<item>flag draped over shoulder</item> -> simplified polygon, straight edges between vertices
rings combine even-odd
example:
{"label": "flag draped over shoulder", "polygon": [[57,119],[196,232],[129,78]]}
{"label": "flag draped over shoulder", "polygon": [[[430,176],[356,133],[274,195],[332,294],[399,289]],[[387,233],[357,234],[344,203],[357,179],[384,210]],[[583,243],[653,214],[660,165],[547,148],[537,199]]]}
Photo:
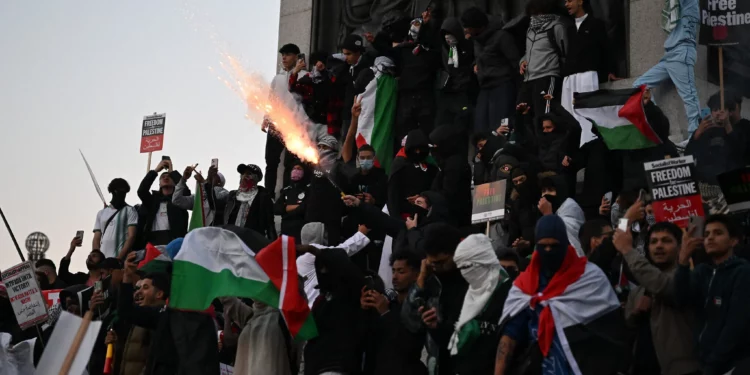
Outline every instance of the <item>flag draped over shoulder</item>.
{"label": "flag draped over shoulder", "polygon": [[192,213],[189,224],[188,231],[206,226],[206,218],[205,213],[203,207],[203,203],[205,196],[205,194],[202,183],[196,182],[196,187],[194,195],[194,201],[193,206]]}
{"label": "flag draped over shoulder", "polygon": [[662,142],[648,122],[644,111],[643,96],[646,89],[644,85],[639,88],[616,90],[601,90],[585,93],[574,93],[574,109],[575,113],[588,119],[597,130],[610,150],[632,150],[652,147]]}
{"label": "flag draped over shoulder", "polygon": [[284,235],[263,249],[251,249],[233,231],[215,227],[206,227],[193,230],[185,237],[180,250],[174,258],[172,286],[169,306],[176,309],[195,310],[205,310],[215,298],[225,296],[245,297],[278,308],[284,317],[291,334],[298,339],[307,340],[316,336],[317,331],[307,303],[300,291],[297,277],[295,244],[292,238]]}
{"label": "flag draped over shoulder", "polygon": [[365,144],[371,145],[376,150],[376,164],[382,168],[388,173],[390,169],[391,159],[393,152],[392,130],[396,112],[397,84],[396,78],[387,71],[393,67],[393,62],[385,57],[378,57],[371,69],[375,72],[374,77],[366,87],[364,92],[360,96],[362,111],[359,118],[356,140],[357,149]]}

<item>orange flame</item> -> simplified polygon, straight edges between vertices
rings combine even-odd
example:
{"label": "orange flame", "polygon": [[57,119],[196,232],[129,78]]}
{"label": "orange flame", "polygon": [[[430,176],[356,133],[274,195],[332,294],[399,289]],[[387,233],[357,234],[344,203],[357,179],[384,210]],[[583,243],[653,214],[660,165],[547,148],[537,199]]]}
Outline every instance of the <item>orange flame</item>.
{"label": "orange flame", "polygon": [[270,122],[285,144],[288,150],[298,156],[301,160],[317,164],[319,160],[316,144],[310,137],[307,131],[307,125],[311,122],[304,112],[294,99],[290,93],[288,97],[280,97],[274,93],[269,84],[259,75],[255,73],[248,73],[236,58],[228,54],[222,54],[227,63],[221,62],[220,65],[227,74],[230,80],[221,76],[217,78],[230,89],[240,96],[247,106],[248,111],[245,117],[257,123]]}

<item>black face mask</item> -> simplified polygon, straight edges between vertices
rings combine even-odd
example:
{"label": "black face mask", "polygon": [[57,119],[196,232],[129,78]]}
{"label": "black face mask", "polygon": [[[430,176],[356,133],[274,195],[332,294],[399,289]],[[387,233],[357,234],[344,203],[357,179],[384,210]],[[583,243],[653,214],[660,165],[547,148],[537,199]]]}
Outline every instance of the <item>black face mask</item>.
{"label": "black face mask", "polygon": [[111,202],[110,202],[115,209],[120,209],[126,205],[125,199],[127,194],[126,192],[116,191],[112,193],[112,198]]}
{"label": "black face mask", "polygon": [[414,151],[408,151],[406,152],[407,156],[407,159],[413,163],[421,163],[426,160],[427,156],[428,156],[429,152],[421,148],[419,153],[418,153]]}
{"label": "black face mask", "polygon": [[505,268],[505,269],[509,276],[511,282],[513,282],[520,274],[520,272],[518,268],[514,267],[507,267],[509,268]]}
{"label": "black face mask", "polygon": [[562,201],[560,197],[546,194],[542,196],[551,203],[553,213],[557,212],[557,211],[560,207],[562,203]]}
{"label": "black face mask", "polygon": [[540,259],[541,270],[545,276],[550,277],[559,270],[565,258],[567,251],[566,245],[557,244],[556,245],[552,245],[550,251],[545,250],[546,245],[536,245],[536,251],[539,255]]}
{"label": "black face mask", "polygon": [[48,279],[46,275],[44,273],[38,272],[40,273],[37,273],[39,283],[39,287],[43,290],[46,290],[51,289],[51,284]]}
{"label": "black face mask", "polygon": [[426,219],[429,213],[429,210],[424,208],[420,206],[414,205],[413,209],[411,210],[416,214],[414,215],[418,215],[418,222],[419,224],[419,219]]}

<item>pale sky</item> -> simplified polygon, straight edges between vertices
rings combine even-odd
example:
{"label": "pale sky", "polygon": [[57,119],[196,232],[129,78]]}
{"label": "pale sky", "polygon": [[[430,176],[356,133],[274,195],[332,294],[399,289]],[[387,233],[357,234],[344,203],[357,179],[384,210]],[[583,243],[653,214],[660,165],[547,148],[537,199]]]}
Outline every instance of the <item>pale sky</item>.
{"label": "pale sky", "polygon": [[[71,268],[83,271],[86,254],[90,251],[94,221],[102,205],[79,153],[79,147],[86,156],[108,201],[107,185],[115,177],[125,178],[132,186],[126,202],[132,205],[140,203],[135,191],[146,173],[147,155],[138,153],[142,116],[155,112],[167,113],[163,154],[170,156],[179,172],[188,164],[201,163],[198,168],[206,172],[212,158],[219,158],[219,168],[226,176],[228,189],[238,184],[237,163],[254,163],[264,168],[265,135],[256,124],[245,119],[245,106],[238,97],[221,83],[208,67],[219,67],[218,46],[241,58],[248,70],[261,73],[269,82],[277,69],[277,52],[279,0],[228,1],[220,0],[188,5],[186,1],[39,1],[0,1],[0,162],[3,178],[0,184],[0,204],[25,255],[24,240],[31,233],[39,230],[49,236],[51,244],[46,256],[59,264],[77,230],[85,230],[84,246],[76,251]],[[0,229],[0,270],[21,262],[3,225]],[[153,153],[152,169],[160,161],[162,153]]]}

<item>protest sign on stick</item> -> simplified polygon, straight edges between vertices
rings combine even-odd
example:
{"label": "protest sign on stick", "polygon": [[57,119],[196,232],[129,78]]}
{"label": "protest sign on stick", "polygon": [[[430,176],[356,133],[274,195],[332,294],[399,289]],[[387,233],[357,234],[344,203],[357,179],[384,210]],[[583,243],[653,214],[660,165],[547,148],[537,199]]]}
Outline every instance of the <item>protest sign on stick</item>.
{"label": "protest sign on stick", "polygon": [[472,224],[487,222],[489,227],[489,222],[505,217],[505,206],[506,180],[489,183],[475,186],[473,197]]}
{"label": "protest sign on stick", "polygon": [[57,350],[45,350],[34,373],[40,375],[58,374],[62,375],[77,374],[82,374],[88,365],[102,322],[98,321],[92,321],[93,314],[90,310],[82,318],[62,310],[49,341],[48,346]]}
{"label": "protest sign on stick", "polygon": [[147,171],[150,170],[152,151],[159,151],[163,149],[166,114],[158,114],[154,111],[153,115],[144,116],[142,126],[142,133],[140,149],[140,153],[148,153]]}
{"label": "protest sign on stick", "polygon": [[48,319],[47,304],[37,283],[32,262],[28,261],[17,265],[9,269],[2,272],[2,280],[5,285],[9,300],[15,313],[17,322],[21,329],[26,329],[32,326],[42,323]]}
{"label": "protest sign on stick", "polygon": [[652,205],[656,221],[666,221],[671,222],[683,228],[687,228],[690,216],[704,216],[702,200],[697,184],[693,177],[694,161],[692,155],[678,158],[671,158],[658,161],[643,163],[653,200]]}

